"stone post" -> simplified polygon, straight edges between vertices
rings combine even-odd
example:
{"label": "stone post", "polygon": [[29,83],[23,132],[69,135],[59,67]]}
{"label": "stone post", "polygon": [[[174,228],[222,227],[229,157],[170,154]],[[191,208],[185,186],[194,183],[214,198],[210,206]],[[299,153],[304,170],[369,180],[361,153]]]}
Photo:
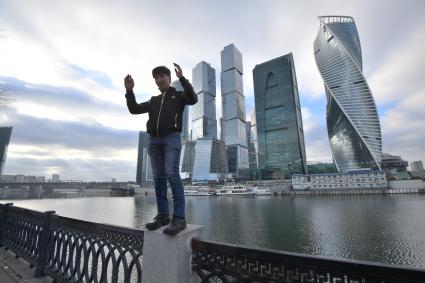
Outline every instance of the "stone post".
{"label": "stone post", "polygon": [[175,236],[169,236],[163,233],[164,227],[154,231],[144,231],[143,255],[142,270],[142,282],[145,283],[179,283],[200,282],[196,274],[191,271],[191,255],[190,242],[193,237],[197,237],[202,230],[202,226],[189,224],[186,229]]}

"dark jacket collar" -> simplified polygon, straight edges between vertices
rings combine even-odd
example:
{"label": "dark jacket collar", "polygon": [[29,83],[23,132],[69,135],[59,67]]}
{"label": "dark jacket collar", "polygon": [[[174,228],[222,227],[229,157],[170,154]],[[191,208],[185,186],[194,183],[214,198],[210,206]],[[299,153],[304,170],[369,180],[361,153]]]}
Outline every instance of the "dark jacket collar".
{"label": "dark jacket collar", "polygon": [[[177,90],[173,87],[171,85],[169,88],[165,93],[165,95],[172,93],[173,93]],[[161,93],[158,95],[160,96],[163,94]]]}

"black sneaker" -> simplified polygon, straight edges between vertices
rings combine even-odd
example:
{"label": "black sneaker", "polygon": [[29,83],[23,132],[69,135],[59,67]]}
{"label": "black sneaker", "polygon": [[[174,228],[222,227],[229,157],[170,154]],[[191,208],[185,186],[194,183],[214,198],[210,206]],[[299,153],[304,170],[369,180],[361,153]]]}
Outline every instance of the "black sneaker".
{"label": "black sneaker", "polygon": [[171,224],[164,229],[163,232],[164,233],[170,236],[174,236],[178,234],[178,233],[186,228],[186,222],[184,218],[179,218],[173,217],[172,221],[171,219]]}
{"label": "black sneaker", "polygon": [[154,221],[146,224],[146,228],[151,231],[154,230],[158,229],[169,224],[170,222],[170,216],[167,214],[158,214],[158,215],[154,217]]}

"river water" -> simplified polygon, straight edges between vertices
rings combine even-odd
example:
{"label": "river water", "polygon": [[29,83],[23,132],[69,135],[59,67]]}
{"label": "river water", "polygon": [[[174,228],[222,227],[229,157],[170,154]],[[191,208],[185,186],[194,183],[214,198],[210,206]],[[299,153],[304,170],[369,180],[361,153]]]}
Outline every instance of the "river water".
{"label": "river water", "polygon": [[[425,268],[425,195],[367,195],[365,196],[328,196],[302,197],[278,196],[247,198],[217,197],[186,197],[186,207],[187,223],[204,225],[201,238],[204,239],[236,244],[338,258],[353,259],[412,266]],[[14,205],[41,211],[54,210],[60,215],[96,222],[113,224],[140,229],[156,215],[155,197],[151,195],[138,195],[134,197],[102,197],[13,200]],[[1,200],[2,204],[10,200]]]}

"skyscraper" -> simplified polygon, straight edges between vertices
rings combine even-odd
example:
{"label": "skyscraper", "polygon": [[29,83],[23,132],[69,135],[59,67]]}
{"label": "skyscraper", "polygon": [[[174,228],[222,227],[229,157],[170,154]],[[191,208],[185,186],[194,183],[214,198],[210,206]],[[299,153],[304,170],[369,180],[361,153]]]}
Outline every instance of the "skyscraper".
{"label": "skyscraper", "polygon": [[258,152],[257,133],[256,116],[255,109],[252,110],[251,116],[249,136],[248,142],[249,158],[249,168],[251,172],[252,173],[258,170]]}
{"label": "skyscraper", "polygon": [[10,140],[12,129],[12,127],[0,127],[0,177],[3,173],[4,169],[7,155],[7,151]]}
{"label": "skyscraper", "polygon": [[[225,145],[223,141],[217,139],[217,131],[216,108],[215,102],[216,90],[215,70],[207,63],[203,61],[195,66],[192,73],[193,87],[198,96],[198,102],[192,107],[192,137],[194,144],[194,158],[192,168],[193,172],[192,177],[192,181],[197,182],[218,182],[223,180],[227,171],[227,161],[225,153]],[[185,152],[192,153],[191,145],[187,145],[187,150],[185,147]],[[192,159],[186,157],[187,162]],[[185,166],[188,168],[191,166]]]}
{"label": "skyscraper", "polygon": [[149,138],[149,134],[145,132],[141,131],[139,132],[138,151],[137,167],[136,174],[136,183],[142,187],[148,187],[153,185],[153,177],[152,170],[150,162],[150,158],[148,152]]}
{"label": "skyscraper", "polygon": [[255,66],[253,71],[256,118],[257,139],[258,147],[258,164],[262,179],[278,179],[289,177],[293,174],[298,173],[306,173],[306,156],[301,111],[294,62],[292,53],[285,55]]}
{"label": "skyscraper", "polygon": [[353,18],[346,16],[326,16],[319,17],[320,27],[314,43],[314,53],[317,66],[324,82],[327,100],[327,114],[326,112],[328,135],[334,161],[339,171],[344,172],[351,169],[368,168],[375,170],[382,170],[382,141],[380,123],[375,103],[371,92],[362,72],[362,56],[360,42],[356,26]]}
{"label": "skyscraper", "polygon": [[215,69],[211,67],[211,65],[203,61],[196,65],[192,72],[193,87],[198,97],[198,102],[192,107],[192,139],[195,140],[201,137],[210,137],[217,138],[217,131],[216,108],[215,104],[216,90],[216,86]]}
{"label": "skyscraper", "polygon": [[242,77],[243,73],[242,60],[242,53],[232,44],[224,47],[221,53],[221,84],[222,106],[222,122],[221,128],[223,140],[226,145],[229,173],[232,173],[235,177],[240,178],[248,173],[249,165],[248,148],[246,134],[246,129],[245,98],[243,92],[243,84]]}

